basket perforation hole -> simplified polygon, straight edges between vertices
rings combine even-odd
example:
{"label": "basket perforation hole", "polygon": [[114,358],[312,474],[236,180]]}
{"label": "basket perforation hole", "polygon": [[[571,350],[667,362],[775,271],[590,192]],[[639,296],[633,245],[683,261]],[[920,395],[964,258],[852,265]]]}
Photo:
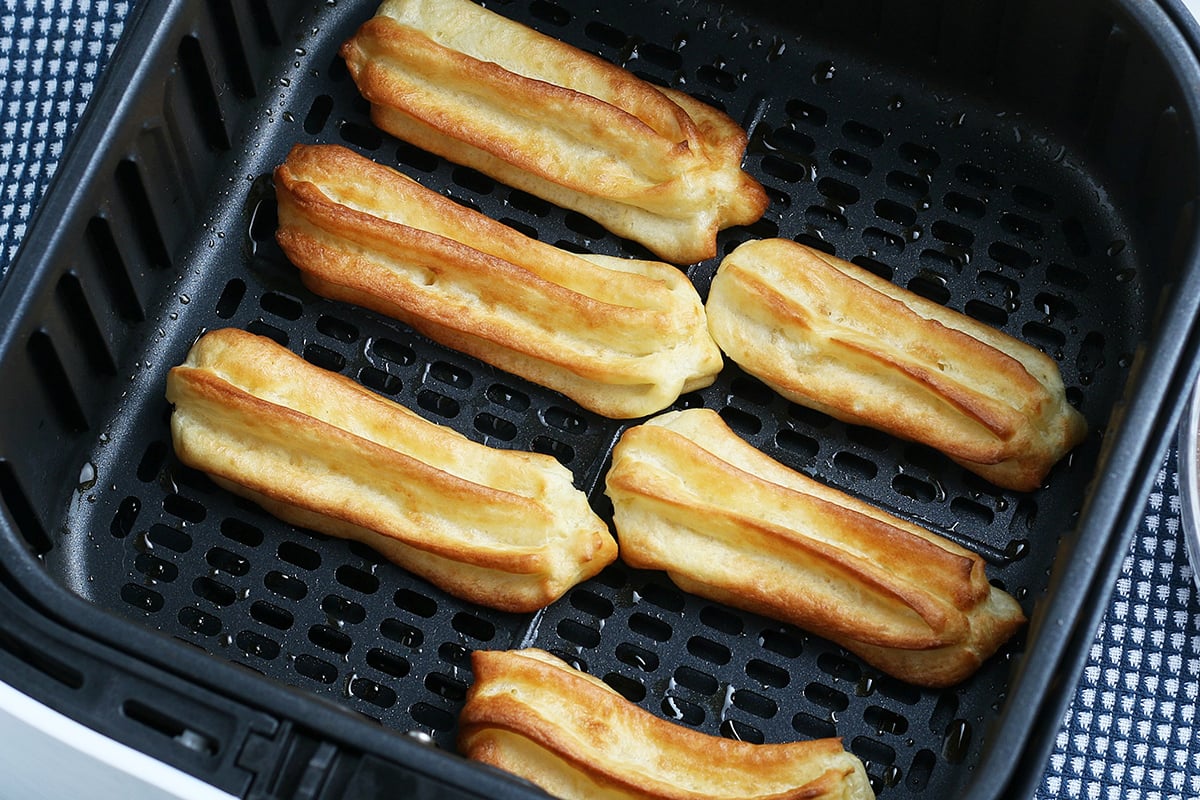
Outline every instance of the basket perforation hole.
{"label": "basket perforation hole", "polygon": [[826,111],[818,106],[798,99],[792,98],[785,104],[785,112],[791,119],[817,127],[822,127],[827,123],[828,115]]}
{"label": "basket perforation hole", "polygon": [[290,339],[287,333],[283,330],[268,323],[261,319],[257,319],[252,321],[246,326],[246,330],[251,333],[269,338],[282,347],[287,347]]}
{"label": "basket perforation hole", "polygon": [[294,625],[294,616],[287,610],[266,601],[258,600],[252,604],[249,611],[251,618],[273,628],[283,631],[289,630]]}
{"label": "basket perforation hole", "polygon": [[861,196],[860,190],[852,185],[831,177],[823,177],[817,181],[818,192],[830,200],[842,206],[848,206],[857,203]]}
{"label": "basket perforation hole", "polygon": [[[275,243],[275,235],[278,225],[278,204],[273,194],[262,197],[253,208],[248,234],[251,242],[257,244]],[[264,182],[270,181],[270,176],[263,176]],[[253,247],[251,252],[258,252],[257,247]]]}
{"label": "basket perforation hole", "polygon": [[803,132],[791,127],[781,127],[768,130],[764,135],[764,141],[770,149],[796,155],[805,156],[813,154],[816,149],[816,142],[814,138]]}
{"label": "basket perforation hole", "polygon": [[929,192],[929,183],[925,178],[898,170],[893,170],[886,175],[886,183],[888,187],[912,199],[919,199],[925,197]]}
{"label": "basket perforation hole", "polygon": [[266,292],[260,298],[260,308],[275,316],[291,321],[299,320],[303,315],[303,306],[298,299],[278,292]]}
{"label": "basket perforation hole", "polygon": [[1090,282],[1087,274],[1081,271],[1063,265],[1059,263],[1050,263],[1046,269],[1046,277],[1047,281],[1065,289],[1073,291],[1082,291],[1086,290]]}
{"label": "basket perforation hole", "polygon": [[788,658],[794,658],[800,655],[803,650],[802,640],[797,636],[785,630],[771,629],[766,629],[759,634],[759,644],[765,649]]}
{"label": "basket perforation hole", "polygon": [[719,691],[719,683],[716,678],[709,674],[687,666],[679,666],[674,673],[674,679],[677,685],[682,686],[701,695],[712,696]]}
{"label": "basket perforation hole", "polygon": [[584,29],[585,35],[592,40],[611,48],[618,49],[624,48],[628,42],[629,36],[624,32],[612,26],[600,22],[592,21],[587,23]]}
{"label": "basket perforation hole", "polygon": [[314,343],[310,343],[305,346],[303,356],[310,363],[321,368],[335,372],[340,372],[346,367],[346,360],[344,356],[337,352],[321,345]]}
{"label": "basket perforation hole", "polygon": [[668,641],[672,634],[672,625],[641,612],[636,612],[629,617],[628,623],[630,630],[654,641],[663,642]]}
{"label": "basket perforation hole", "polygon": [[595,241],[603,239],[607,236],[607,230],[596,221],[580,213],[571,211],[564,216],[564,224],[570,230],[582,236],[588,241]]}
{"label": "basket perforation hole", "polygon": [[834,712],[843,712],[849,705],[849,698],[845,693],[820,683],[809,683],[804,690],[804,697],[816,705]]}
{"label": "basket perforation hole", "polygon": [[338,595],[331,594],[326,596],[321,603],[321,609],[331,618],[341,623],[356,624],[363,622],[366,617],[366,612],[363,606],[358,603]]}
{"label": "basket perforation hole", "polygon": [[193,606],[184,606],[177,614],[178,621],[185,629],[196,635],[210,637],[219,633],[222,627],[221,620],[217,617]]}
{"label": "basket perforation hole", "polygon": [[634,703],[639,703],[646,698],[646,689],[644,685],[634,678],[614,672],[610,672],[603,676],[602,680],[619,693],[627,700]]}
{"label": "basket perforation hole", "polygon": [[735,719],[724,719],[719,726],[719,733],[724,737],[732,740],[749,742],[755,744],[761,744],[765,742],[765,737],[762,731],[753,726]]}
{"label": "basket perforation hole", "polygon": [[928,147],[909,142],[904,142],[898,147],[897,151],[901,158],[914,166],[923,173],[930,173],[938,168],[941,163],[941,158],[936,151]]}
{"label": "basket perforation hole", "polygon": [[1008,313],[1003,309],[990,303],[976,299],[970,299],[964,306],[963,311],[966,315],[997,328],[1003,327],[1008,321]]}
{"label": "basket perforation hole", "polygon": [[614,613],[614,607],[611,601],[586,589],[574,589],[569,596],[569,603],[577,609],[591,616],[601,619],[606,619]]}
{"label": "basket perforation hole", "polygon": [[366,654],[366,662],[370,667],[395,678],[402,678],[408,675],[411,670],[411,664],[402,656],[380,648],[373,648]]}
{"label": "basket perforation hole", "polygon": [[800,457],[803,462],[808,462],[815,458],[820,450],[820,443],[814,438],[790,429],[782,429],[776,433],[775,442],[781,448]]}
{"label": "basket perforation hole", "polygon": [[875,451],[882,452],[888,449],[893,440],[889,435],[876,429],[855,425],[848,425],[846,429],[847,439]]}
{"label": "basket perforation hole", "polygon": [[496,635],[495,625],[489,621],[470,613],[464,612],[459,612],[451,619],[451,624],[454,629],[462,634],[483,642],[491,641]]}
{"label": "basket perforation hole", "polygon": [[1062,220],[1061,230],[1068,247],[1073,255],[1079,258],[1085,258],[1093,252],[1084,226],[1077,218],[1069,217]]}
{"label": "basket perforation hole", "polygon": [[726,635],[737,636],[743,632],[744,626],[741,617],[727,610],[714,606],[706,606],[700,610],[700,619],[703,624]]}
{"label": "basket perforation hole", "polygon": [[545,217],[554,209],[553,205],[547,201],[521,190],[514,189],[508,194],[507,202],[509,206],[524,213],[540,218]]}
{"label": "basket perforation hole", "polygon": [[998,263],[1019,271],[1027,270],[1033,263],[1032,256],[1022,248],[1003,242],[993,242],[988,249],[988,256]]}
{"label": "basket perforation hole", "polygon": [[474,428],[486,436],[508,442],[514,440],[518,433],[518,428],[514,423],[489,413],[484,412],[477,415],[474,420]]}
{"label": "basket perforation hole", "polygon": [[467,685],[463,682],[439,672],[431,672],[424,678],[424,686],[431,692],[453,702],[460,702],[466,697]]}
{"label": "basket perforation hole", "polygon": [[125,603],[146,613],[155,613],[162,609],[165,603],[163,596],[158,592],[140,584],[132,583],[125,583],[120,590],[120,597]]}
{"label": "basket perforation hole", "polygon": [[417,397],[418,405],[423,409],[446,419],[453,419],[457,417],[461,409],[459,402],[452,398],[432,390],[424,389],[419,392]]}
{"label": "basket perforation hole", "polygon": [[912,763],[905,779],[905,787],[918,792],[923,790],[927,787],[937,760],[936,756],[930,749],[921,749],[914,755]]}
{"label": "basket perforation hole", "polygon": [[409,624],[393,618],[387,618],[380,623],[380,634],[397,643],[413,649],[420,647],[424,640],[424,633],[419,629]]}
{"label": "basket perforation hole", "polygon": [[741,710],[763,719],[772,719],[778,712],[778,706],[774,700],[747,689],[737,689],[732,694],[730,700],[733,706]]}
{"label": "basket perforation hole", "polygon": [[728,647],[703,636],[692,636],[687,643],[687,649],[693,656],[718,666],[723,666],[731,661],[732,653]]}
{"label": "basket perforation hole", "polygon": [[419,702],[412,705],[408,711],[414,721],[435,731],[440,730],[450,730],[454,727],[455,721],[454,715],[444,710],[423,702]]}
{"label": "basket perforation hole", "polygon": [[969,498],[957,497],[950,502],[950,511],[963,522],[966,529],[972,526],[990,526],[994,520],[994,510]]}
{"label": "basket perforation hole", "polygon": [[364,366],[359,370],[358,380],[366,387],[384,394],[394,395],[401,391],[404,383],[397,377],[386,372],[370,366]]}
{"label": "basket perforation hole", "polygon": [[137,467],[136,473],[139,480],[148,483],[156,480],[165,462],[170,449],[165,442],[155,440],[151,442],[145,449]]}
{"label": "basket perforation hole", "polygon": [[921,699],[920,691],[914,686],[886,676],[878,676],[875,682],[876,691],[883,695],[906,705],[916,705]]}
{"label": "basket perforation hole", "polygon": [[237,312],[246,293],[247,286],[241,279],[235,278],[227,282],[221,293],[215,306],[215,312],[221,319],[231,319]]}
{"label": "basket perforation hole", "polygon": [[645,672],[653,672],[659,667],[659,659],[657,655],[649,650],[630,643],[621,643],[615,649],[616,656],[621,662]]}
{"label": "basket perforation hole", "polygon": [[303,125],[305,131],[310,134],[316,134],[321,132],[327,123],[334,106],[334,101],[329,95],[321,94],[314,99],[305,117]]}
{"label": "basket perforation hole", "polygon": [[811,163],[797,156],[785,157],[774,155],[767,155],[762,158],[760,166],[765,174],[789,183],[798,183],[810,181],[815,170]]}
{"label": "basket perforation hole", "polygon": [[837,468],[854,477],[863,480],[873,480],[878,471],[877,465],[872,461],[849,451],[839,451],[833,455],[833,463]]}
{"label": "basket perforation hole", "polygon": [[233,604],[237,598],[236,591],[231,587],[206,576],[201,576],[194,580],[192,586],[193,592],[196,596],[208,601],[219,607],[227,607]]}
{"label": "basket perforation hole", "polygon": [[785,688],[790,682],[790,675],[786,670],[763,660],[754,658],[747,661],[744,669],[747,676],[764,686],[780,689]]}
{"label": "basket perforation hole", "polygon": [[101,276],[111,291],[115,310],[125,320],[137,322],[145,319],[145,313],[108,220],[100,216],[95,216],[90,219],[86,229],[86,241],[97,265]]}
{"label": "basket perforation hole", "polygon": [[557,406],[551,406],[542,413],[542,419],[545,424],[576,436],[585,434],[588,429],[588,422],[582,417]]}
{"label": "basket perforation hole", "polygon": [[434,599],[409,589],[402,589],[397,591],[394,597],[394,604],[399,608],[424,618],[431,618],[436,614],[438,606]]}
{"label": "basket perforation hole", "polygon": [[832,208],[814,205],[807,208],[805,212],[805,219],[811,225],[825,231],[842,232],[848,228],[848,222],[845,216]]}
{"label": "basket perforation hole", "polygon": [[566,26],[572,19],[571,14],[561,6],[548,0],[534,0],[530,4],[530,13],[535,17],[545,22],[559,27]]}
{"label": "basket perforation hole", "polygon": [[601,584],[613,589],[621,589],[628,583],[628,575],[621,565],[619,561],[611,564],[603,569],[594,579]]}
{"label": "basket perforation hole", "polygon": [[905,249],[905,241],[902,236],[873,226],[869,226],[863,230],[862,237],[863,242],[874,251],[896,256]]}
{"label": "basket perforation hole", "polygon": [[205,557],[208,564],[215,569],[235,577],[244,576],[250,569],[250,563],[245,557],[221,547],[213,547],[208,550]]}
{"label": "basket perforation hole", "polygon": [[396,158],[398,162],[421,172],[429,173],[435,171],[441,162],[437,156],[423,149],[403,141],[398,147],[396,153]]}
{"label": "basket perforation hole", "polygon": [[882,198],[875,203],[874,210],[877,216],[888,221],[905,228],[913,226],[918,218],[915,210],[909,206],[901,204],[886,198]]}
{"label": "basket perforation hole", "polygon": [[1010,233],[1022,239],[1036,241],[1044,238],[1045,232],[1041,224],[1024,216],[1011,212],[1004,212],[1000,218],[1000,226]]}
{"label": "basket perforation hole", "polygon": [[348,681],[347,688],[352,696],[384,709],[394,706],[398,699],[395,691],[372,680],[359,676],[354,676]]}
{"label": "basket perforation hole", "polygon": [[793,729],[806,738],[813,739],[831,738],[837,735],[836,725],[827,719],[822,719],[803,712],[798,712],[793,717],[791,722]]}
{"label": "basket perforation hole", "polygon": [[587,663],[575,649],[569,652],[565,650],[557,648],[551,648],[547,651],[573,668],[581,672],[588,673],[589,671]]}
{"label": "basket perforation hole", "polygon": [[1022,328],[1022,335],[1028,342],[1052,352],[1060,350],[1066,344],[1066,338],[1064,334],[1056,329],[1043,323],[1034,321],[1026,323]]}
{"label": "basket perforation hole", "polygon": [[863,712],[863,720],[880,735],[886,734],[901,735],[908,731],[908,721],[906,717],[895,712],[876,705],[871,705]]}
{"label": "basket perforation hole", "polygon": [[894,748],[888,745],[865,736],[856,736],[851,741],[849,747],[850,751],[865,761],[875,764],[882,764],[889,765],[895,763],[896,755]]}
{"label": "basket perforation hole", "polygon": [[861,122],[850,120],[843,124],[842,132],[848,139],[872,149],[877,148],[883,144],[886,138],[884,133],[878,129]]}
{"label": "basket perforation hole", "polygon": [[650,603],[664,610],[676,613],[682,612],[686,604],[685,596],[674,587],[655,583],[648,583],[637,593],[640,599]]}
{"label": "basket perforation hole", "polygon": [[936,239],[960,248],[970,248],[974,242],[974,234],[969,230],[953,223],[942,220],[938,220],[931,225],[931,233]]}
{"label": "basket perforation hole", "polygon": [[734,396],[760,406],[769,406],[773,401],[775,396],[773,390],[762,382],[746,376],[738,376],[731,381],[730,390]]}
{"label": "basket perforation hole", "polygon": [[577,645],[588,648],[595,648],[601,642],[601,633],[594,628],[587,626],[572,619],[562,619],[555,628],[560,637]]}
{"label": "basket perforation hole", "polygon": [[909,290],[938,304],[944,305],[951,299],[951,294],[946,277],[932,270],[922,269],[906,284]]}
{"label": "basket perforation hole", "polygon": [[383,144],[384,140],[382,135],[377,129],[348,120],[342,122],[338,127],[338,134],[343,141],[369,151],[378,150]]}
{"label": "basket perforation hole", "polygon": [[281,559],[296,566],[309,571],[317,569],[321,563],[321,557],[316,551],[294,542],[284,541],[278,545],[277,556]]}
{"label": "basket perforation hole", "polygon": [[975,188],[987,191],[996,189],[999,185],[997,176],[991,171],[970,163],[964,163],[956,167],[955,176],[957,180]]}
{"label": "basket perforation hole", "polygon": [[664,70],[673,72],[682,68],[683,62],[681,54],[676,51],[651,42],[640,42],[636,47],[636,57]]}
{"label": "basket perforation hole", "polygon": [[731,73],[714,65],[702,65],[696,71],[696,76],[702,82],[716,89],[727,92],[734,92],[737,88],[738,82],[736,77]]}
{"label": "basket perforation hole", "polygon": [[832,653],[827,652],[820,655],[817,660],[817,666],[823,672],[836,680],[856,683],[861,679],[861,668],[855,662]]}
{"label": "basket perforation hole", "polygon": [[941,272],[961,273],[968,262],[969,257],[966,253],[956,252],[951,253],[932,248],[926,248],[921,251],[919,258],[922,265],[926,268]]}
{"label": "basket perforation hole", "polygon": [[443,642],[438,648],[438,655],[441,660],[446,663],[469,670],[471,666],[470,662],[470,658],[472,650],[456,642]]}
{"label": "basket perforation hole", "polygon": [[324,660],[308,654],[302,654],[297,656],[294,662],[294,669],[298,674],[326,685],[332,684],[336,680],[338,673],[336,667],[332,664]]}
{"label": "basket perforation hole", "polygon": [[281,597],[295,601],[299,601],[305,598],[308,592],[307,585],[297,577],[288,575],[277,571],[270,571],[264,577],[264,586],[273,593]]}
{"label": "basket perforation hole", "polygon": [[891,484],[893,489],[900,494],[923,503],[931,502],[941,496],[937,486],[927,481],[907,473],[899,473],[893,477]]}
{"label": "basket perforation hole", "polygon": [[496,184],[491,178],[476,170],[461,166],[456,166],[451,173],[451,179],[457,186],[477,194],[487,195],[494,191]]}
{"label": "basket perforation hole", "polygon": [[110,375],[116,374],[117,366],[113,359],[111,346],[99,324],[87,291],[78,275],[73,272],[67,272],[61,276],[56,287],[56,296],[61,303],[68,318],[74,323],[76,337],[87,356],[91,367],[98,372]]}
{"label": "basket perforation hole", "polygon": [[355,342],[359,336],[359,330],[355,325],[341,318],[326,314],[322,314],[318,318],[316,324],[317,330],[324,335],[339,342],[348,343]]}
{"label": "basket perforation hole", "polygon": [[173,582],[178,577],[179,571],[177,566],[173,563],[160,558],[150,553],[142,552],[136,557],[134,565],[136,570],[152,581],[158,581],[166,583]]}
{"label": "basket perforation hole", "polygon": [[731,406],[727,406],[720,411],[719,415],[734,432],[744,436],[754,436],[762,430],[762,420],[756,415]]}
{"label": "basket perforation hole", "polygon": [[175,528],[161,524],[154,524],[145,535],[143,543],[150,548],[161,547],[180,554],[187,553],[193,545],[192,537],[188,534]]}
{"label": "basket perforation hole", "polygon": [[[110,532],[114,537],[119,539],[127,537],[132,531],[141,509],[141,499],[135,496],[127,496],[121,501],[115,514],[110,524]],[[5,496],[6,503],[12,511],[12,503],[8,501],[7,494],[3,490],[0,482],[0,495]]]}
{"label": "basket perforation hole", "polygon": [[574,448],[567,444],[547,436],[537,435],[531,442],[531,451],[542,454],[552,456],[565,466],[569,466],[575,456]]}
{"label": "basket perforation hole", "polygon": [[1015,311],[1016,301],[1020,291],[1020,286],[1018,282],[1010,278],[991,271],[981,271],[977,277],[977,284],[987,292],[989,297],[999,296],[1004,298],[1004,303]]}
{"label": "basket perforation hole", "polygon": [[943,198],[943,204],[945,208],[955,214],[972,219],[980,219],[986,214],[986,206],[980,199],[957,192],[952,191],[946,193]]}
{"label": "basket perforation hole", "polygon": [[265,660],[272,660],[278,656],[281,649],[279,644],[272,639],[254,631],[244,630],[238,633],[235,638],[236,645],[243,653],[261,658]]}
{"label": "basket perforation hole", "polygon": [[679,697],[668,695],[662,700],[661,705],[662,712],[666,718],[694,726],[700,726],[705,721],[705,712],[703,708],[691,702]]}
{"label": "basket perforation hole", "polygon": [[1015,185],[1012,190],[1013,200],[1020,205],[1032,211],[1039,213],[1048,213],[1054,209],[1055,202],[1053,197],[1041,191],[1025,185]]}
{"label": "basket perforation hole", "polygon": [[491,384],[484,393],[487,399],[495,404],[513,411],[522,412],[528,410],[531,404],[529,396],[524,393],[502,384]]}
{"label": "basket perforation hole", "polygon": [[346,587],[365,595],[372,595],[378,590],[380,583],[378,577],[370,573],[348,565],[342,565],[335,570],[335,578],[337,582]]}
{"label": "basket perforation hole", "polygon": [[839,148],[832,151],[829,156],[830,162],[836,167],[850,174],[860,177],[864,177],[870,173],[872,168],[871,162],[868,158],[848,150]]}
{"label": "basket perforation hole", "polygon": [[86,431],[89,427],[87,417],[85,412],[52,338],[44,330],[35,330],[29,337],[27,343],[28,354],[50,405],[59,416],[64,427],[74,432]]}
{"label": "basket perforation hole", "polygon": [[310,642],[323,649],[342,655],[348,654],[353,644],[351,637],[336,628],[323,624],[318,624],[310,627],[307,634]]}
{"label": "basket perforation hole", "polygon": [[1040,292],[1034,299],[1034,306],[1048,318],[1063,320],[1075,320],[1078,315],[1078,309],[1073,303],[1059,295],[1045,292]]}
{"label": "basket perforation hole", "polygon": [[533,225],[508,217],[498,217],[497,221],[514,230],[526,237],[534,240],[539,239],[540,235],[538,228]]}

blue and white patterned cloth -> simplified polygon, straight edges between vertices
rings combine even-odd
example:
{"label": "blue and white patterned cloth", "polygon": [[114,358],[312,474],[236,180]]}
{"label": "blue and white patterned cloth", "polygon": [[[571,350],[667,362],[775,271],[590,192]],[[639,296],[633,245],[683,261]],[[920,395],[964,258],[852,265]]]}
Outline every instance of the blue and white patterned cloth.
{"label": "blue and white patterned cloth", "polygon": [[[1180,512],[1174,452],[1165,459],[1084,672],[1040,784],[1037,798],[1083,798],[1087,800],[1194,800],[1200,797],[1200,732],[1196,717],[1200,679],[1200,606],[1180,536]],[[0,276],[5,272],[101,72],[119,38],[132,3],[114,0],[0,0]]]}

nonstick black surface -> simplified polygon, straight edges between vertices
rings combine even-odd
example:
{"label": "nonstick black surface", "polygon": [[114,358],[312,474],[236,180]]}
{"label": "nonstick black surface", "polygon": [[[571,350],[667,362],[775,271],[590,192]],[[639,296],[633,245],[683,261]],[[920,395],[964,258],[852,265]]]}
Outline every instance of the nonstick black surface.
{"label": "nonstick black surface", "polygon": [[[458,708],[470,683],[469,653],[477,648],[544,647],[597,676],[652,713],[711,734],[768,742],[837,735],[864,760],[881,797],[947,796],[968,780],[1006,697],[1010,671],[1026,647],[1022,634],[960,688],[925,691],[883,676],[835,646],[788,626],[687,595],[661,575],[615,565],[533,617],[500,613],[451,598],[363,547],[287,526],[178,463],[171,450],[164,377],[202,331],[232,325],[270,336],[320,366],[342,373],[436,421],[491,445],[550,453],[571,469],[601,515],[610,513],[602,492],[608,453],[624,425],[582,410],[568,399],[434,344],[393,320],[311,295],[273,241],[275,211],[270,172],[295,142],[335,142],[351,147],[532,236],[574,250],[632,256],[648,254],[581,217],[432,156],[377,130],[335,51],[375,5],[341,0],[297,22],[268,19],[284,40],[277,70],[267,85],[254,87],[261,111],[230,143],[229,170],[217,193],[188,199],[207,208],[208,220],[170,267],[180,276],[151,303],[144,349],[98,438],[45,565],[62,584],[105,609],[373,717],[392,729],[426,731],[440,746],[452,749]],[[1031,613],[1044,590],[1060,538],[1071,530],[1092,476],[1103,430],[1147,325],[1136,245],[1098,174],[1064,137],[998,102],[984,86],[952,82],[919,64],[889,60],[839,38],[772,21],[755,9],[691,4],[512,1],[497,10],[663,84],[682,88],[727,111],[750,131],[745,167],[766,185],[772,204],[760,223],[720,234],[722,254],[748,238],[782,236],[824,249],[1047,351],[1060,366],[1071,401],[1087,415],[1093,434],[1031,494],[1001,491],[930,450],[797,407],[729,363],[713,387],[682,397],[677,407],[713,407],[739,434],[784,463],[980,551],[992,577]],[[703,297],[720,259],[686,268]],[[161,209],[144,223],[151,228],[172,213]],[[153,229],[140,245],[155,250]]]}

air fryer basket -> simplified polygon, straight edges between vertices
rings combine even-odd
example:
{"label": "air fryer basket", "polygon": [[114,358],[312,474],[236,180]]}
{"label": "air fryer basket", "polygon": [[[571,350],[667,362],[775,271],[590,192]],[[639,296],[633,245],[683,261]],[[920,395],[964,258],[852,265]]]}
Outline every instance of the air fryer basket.
{"label": "air fryer basket", "polygon": [[[7,581],[50,618],[281,719],[322,720],[329,702],[361,715],[329,717],[367,743],[407,730],[451,752],[472,649],[540,646],[591,672],[652,713],[708,733],[762,742],[837,735],[864,760],[880,797],[997,797],[1013,779],[1037,775],[1112,573],[1194,363],[1198,286],[1194,199],[1200,191],[1196,106],[1200,73],[1175,9],[1137,2],[759,3],[511,0],[496,10],[664,84],[680,87],[727,111],[751,133],[746,168],[766,185],[772,205],[760,223],[720,235],[722,254],[750,237],[784,236],[821,248],[1042,348],[1059,363],[1071,401],[1087,415],[1092,435],[1031,494],[1001,491],[928,450],[791,405],[730,364],[712,387],[681,398],[678,405],[715,408],[738,433],[786,464],[916,521],[984,554],[993,581],[1021,600],[1032,626],[959,688],[924,691],[883,676],[833,645],[788,626],[689,596],[660,575],[615,565],[535,616],[498,613],[448,596],[363,547],[287,526],[179,464],[171,452],[163,379],[202,331],[229,325],[253,330],[481,442],[550,453],[570,468],[601,514],[608,452],[624,425],[581,410],[567,399],[429,342],[395,321],[309,294],[274,242],[275,211],[270,173],[294,142],[341,142],[532,236],[571,249],[639,257],[647,253],[581,218],[378,132],[335,51],[374,10],[374,1],[144,3],[0,297],[0,357],[9,387],[0,398],[0,493]],[[498,780],[482,769],[446,762],[465,785]],[[719,259],[715,259],[686,268],[703,296]],[[175,719],[166,700],[150,716]]]}

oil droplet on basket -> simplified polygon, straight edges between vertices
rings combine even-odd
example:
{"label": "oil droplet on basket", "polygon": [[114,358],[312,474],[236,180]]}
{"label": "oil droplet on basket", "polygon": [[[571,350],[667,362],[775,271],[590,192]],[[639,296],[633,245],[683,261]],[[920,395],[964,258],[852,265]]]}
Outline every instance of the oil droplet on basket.
{"label": "oil droplet on basket", "polygon": [[904,107],[904,97],[898,94],[892,96],[887,103],[887,109],[890,111],[897,111]]}
{"label": "oil droplet on basket", "polygon": [[883,781],[886,786],[891,787],[897,785],[900,781],[902,773],[899,767],[893,764],[886,769],[883,775]]}
{"label": "oil droplet on basket", "polygon": [[812,80],[814,84],[828,83],[833,80],[836,74],[836,65],[831,61],[822,61],[817,65],[812,74]]}
{"label": "oil droplet on basket", "polygon": [[1009,542],[1005,549],[1004,553],[1005,557],[1013,561],[1019,560],[1023,558],[1028,554],[1030,547],[1030,542],[1026,539],[1019,538]]}
{"label": "oil droplet on basket", "polygon": [[78,489],[81,493],[90,489],[96,484],[98,478],[96,468],[94,464],[90,462],[85,462],[82,467],[79,475],[78,484]]}

